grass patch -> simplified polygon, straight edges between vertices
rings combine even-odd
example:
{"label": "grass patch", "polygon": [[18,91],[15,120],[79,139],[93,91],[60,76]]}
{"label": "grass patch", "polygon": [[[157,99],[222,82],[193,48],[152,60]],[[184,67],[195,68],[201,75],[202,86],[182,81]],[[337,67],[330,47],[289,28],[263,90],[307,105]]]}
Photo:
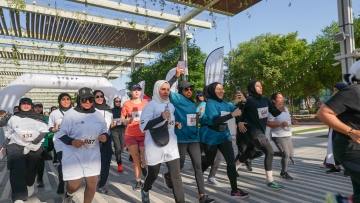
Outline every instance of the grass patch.
{"label": "grass patch", "polygon": [[328,138],[328,134],[324,135],[317,136],[315,137],[324,138]]}
{"label": "grass patch", "polygon": [[323,127],[313,128],[311,128],[302,130],[294,131],[291,133],[295,134],[309,132],[320,130],[327,129],[329,128],[326,126]]}

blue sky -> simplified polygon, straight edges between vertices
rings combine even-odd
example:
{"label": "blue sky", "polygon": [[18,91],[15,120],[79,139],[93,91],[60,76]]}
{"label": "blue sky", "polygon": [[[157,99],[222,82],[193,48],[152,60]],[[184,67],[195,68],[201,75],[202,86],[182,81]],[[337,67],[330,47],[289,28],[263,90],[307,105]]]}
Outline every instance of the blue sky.
{"label": "blue sky", "polygon": [[[224,46],[226,55],[230,49],[230,44],[228,34],[228,27],[230,27],[230,32],[232,48],[236,48],[238,43],[248,41],[254,37],[265,33],[280,34],[285,34],[298,31],[299,35],[299,39],[306,39],[308,43],[316,39],[317,35],[321,34],[321,29],[328,25],[333,21],[338,21],[337,0],[263,0],[250,8],[229,19],[230,26],[228,26],[228,21],[227,17],[217,23],[217,29],[204,30],[194,35],[195,43],[201,48],[204,53],[208,54],[217,47]],[[125,83],[130,81],[127,74],[111,82],[119,90],[125,88]],[[352,0],[354,15],[358,18],[360,9],[360,0]]]}

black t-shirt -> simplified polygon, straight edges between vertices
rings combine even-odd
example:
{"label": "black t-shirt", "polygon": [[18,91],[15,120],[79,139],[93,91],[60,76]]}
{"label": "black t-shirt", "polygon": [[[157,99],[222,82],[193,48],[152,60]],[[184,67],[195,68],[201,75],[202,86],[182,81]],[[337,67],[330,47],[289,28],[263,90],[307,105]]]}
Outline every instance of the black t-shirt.
{"label": "black t-shirt", "polygon": [[251,96],[248,96],[244,108],[243,117],[242,115],[241,121],[248,123],[247,124],[247,128],[252,131],[259,130],[265,133],[268,115],[269,112],[276,117],[277,116],[281,114],[281,113],[274,105],[270,100],[262,96],[260,100]]}
{"label": "black t-shirt", "polygon": [[[342,122],[348,125],[357,130],[360,130],[360,85],[352,85],[340,91],[331,98],[324,104],[329,108],[337,114],[337,118]],[[334,154],[336,158],[340,161],[349,160],[360,159],[360,145],[352,141],[350,137],[342,133],[337,132],[338,136],[336,138],[334,142]]]}

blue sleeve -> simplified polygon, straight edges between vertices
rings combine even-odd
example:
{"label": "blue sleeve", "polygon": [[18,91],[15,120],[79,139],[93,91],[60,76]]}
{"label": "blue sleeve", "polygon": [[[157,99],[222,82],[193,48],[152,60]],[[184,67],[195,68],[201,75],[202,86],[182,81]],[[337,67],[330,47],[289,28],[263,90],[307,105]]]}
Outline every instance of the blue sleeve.
{"label": "blue sleeve", "polygon": [[205,109],[205,113],[206,117],[210,120],[211,124],[213,120],[216,116],[217,117],[221,116],[220,112],[218,112],[218,111],[215,104],[212,102],[208,102]]}
{"label": "blue sleeve", "polygon": [[228,104],[230,108],[230,113],[234,111],[234,110],[238,108],[238,107],[233,104],[228,102]]}
{"label": "blue sleeve", "polygon": [[183,98],[183,96],[181,94],[173,92],[170,91],[170,100],[172,104],[176,106],[177,104],[181,103],[181,102]]}

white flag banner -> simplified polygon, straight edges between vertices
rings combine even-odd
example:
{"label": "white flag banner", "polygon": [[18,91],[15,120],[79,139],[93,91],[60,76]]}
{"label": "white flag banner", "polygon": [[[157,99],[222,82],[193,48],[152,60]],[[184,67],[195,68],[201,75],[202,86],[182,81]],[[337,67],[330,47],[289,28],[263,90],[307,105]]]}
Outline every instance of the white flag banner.
{"label": "white flag banner", "polygon": [[119,98],[121,99],[121,105],[122,107],[123,103],[129,100],[129,98],[127,94],[127,90],[125,89],[123,89],[119,91],[119,96],[120,94]]}
{"label": "white flag banner", "polygon": [[220,47],[211,52],[208,56],[206,60],[205,67],[205,85],[208,85],[214,82],[218,82],[223,84],[224,73],[223,72],[224,52],[224,47]]}
{"label": "white flag banner", "polygon": [[[169,81],[176,73],[176,67],[170,70],[169,71],[166,76],[166,79],[164,80]],[[176,93],[178,92],[177,88],[178,84],[178,81],[176,81],[172,86],[170,90],[171,91]]]}
{"label": "white flag banner", "polygon": [[144,95],[145,85],[145,81],[142,81],[138,83],[141,87],[142,88],[141,93],[141,94],[140,98],[143,99]]}

